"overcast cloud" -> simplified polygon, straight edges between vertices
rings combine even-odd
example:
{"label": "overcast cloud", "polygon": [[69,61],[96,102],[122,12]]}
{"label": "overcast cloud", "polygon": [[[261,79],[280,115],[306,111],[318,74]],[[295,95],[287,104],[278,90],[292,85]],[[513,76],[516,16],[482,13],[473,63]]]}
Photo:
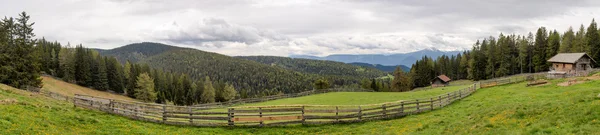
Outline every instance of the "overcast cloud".
{"label": "overcast cloud", "polygon": [[358,0],[298,0],[294,1],[278,0],[51,0],[1,0],[0,15],[14,16],[23,10],[31,14],[37,36],[64,43],[81,44],[88,47],[108,49],[132,43],[148,41],[195,48],[234,56],[241,55],[275,55],[279,56],[298,55],[359,54],[386,53],[404,53],[433,47],[447,51],[469,49],[476,40],[501,34],[526,34],[542,26],[564,32],[570,25],[578,28],[580,24],[589,25],[592,18],[599,16],[600,10],[600,3],[590,0],[573,1],[555,0],[453,0],[397,0],[368,1]]}

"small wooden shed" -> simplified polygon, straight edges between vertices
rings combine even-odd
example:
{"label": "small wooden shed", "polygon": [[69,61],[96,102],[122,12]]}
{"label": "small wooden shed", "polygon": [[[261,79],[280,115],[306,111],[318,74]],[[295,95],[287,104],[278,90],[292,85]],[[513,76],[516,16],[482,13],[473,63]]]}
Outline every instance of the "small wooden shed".
{"label": "small wooden shed", "polygon": [[443,87],[448,86],[450,81],[451,81],[451,79],[445,75],[440,75],[431,80],[431,86],[434,87]]}
{"label": "small wooden shed", "polygon": [[552,63],[552,66],[550,68],[549,75],[555,76],[558,75],[560,76],[571,75],[583,73],[588,73],[592,68],[592,66],[596,61],[590,57],[590,56],[585,53],[559,53],[548,60],[548,62]]}

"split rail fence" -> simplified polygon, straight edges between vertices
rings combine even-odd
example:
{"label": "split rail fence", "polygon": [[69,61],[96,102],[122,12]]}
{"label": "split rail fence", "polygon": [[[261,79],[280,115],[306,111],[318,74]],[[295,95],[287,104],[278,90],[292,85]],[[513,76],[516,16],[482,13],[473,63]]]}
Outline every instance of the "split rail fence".
{"label": "split rail fence", "polygon": [[[54,96],[53,98],[70,101],[77,107],[99,110],[105,112],[123,116],[138,120],[175,125],[210,126],[271,126],[300,124],[304,125],[338,123],[347,123],[394,118],[428,111],[441,108],[468,96],[480,88],[519,82],[526,81],[529,75],[522,75],[478,82],[462,89],[433,97],[376,104],[366,105],[340,105],[336,106],[328,105],[290,105],[268,106],[231,107],[213,106],[209,105],[203,106],[179,106],[128,101],[116,100],[83,95],[75,95],[74,97],[60,96],[56,96],[55,93],[45,92],[45,95]],[[293,96],[300,96],[300,93]]]}

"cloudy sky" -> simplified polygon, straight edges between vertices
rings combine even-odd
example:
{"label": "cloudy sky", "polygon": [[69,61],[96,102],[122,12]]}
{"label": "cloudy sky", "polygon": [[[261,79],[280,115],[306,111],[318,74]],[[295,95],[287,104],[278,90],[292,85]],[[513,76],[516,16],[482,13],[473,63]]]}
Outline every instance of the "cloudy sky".
{"label": "cloudy sky", "polygon": [[404,53],[434,47],[441,50],[462,50],[470,48],[475,41],[491,35],[496,36],[501,33],[510,34],[526,34],[542,26],[563,31],[570,26],[589,25],[591,19],[600,15],[600,2],[580,0],[571,1],[559,0],[484,0],[386,0],[378,1],[356,0],[297,0],[293,1],[279,0],[0,0],[0,15],[14,16],[23,10],[31,14],[37,36],[64,43],[81,44],[88,47],[109,49],[132,43],[148,41],[195,48],[230,55],[275,55],[279,56],[298,55],[316,55],[343,54]]}

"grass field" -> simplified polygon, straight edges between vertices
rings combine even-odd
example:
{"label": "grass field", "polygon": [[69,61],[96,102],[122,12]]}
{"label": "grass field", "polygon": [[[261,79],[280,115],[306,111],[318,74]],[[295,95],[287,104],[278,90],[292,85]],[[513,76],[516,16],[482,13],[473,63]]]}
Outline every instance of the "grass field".
{"label": "grass field", "polygon": [[135,99],[125,96],[117,94],[95,90],[88,88],[69,83],[49,77],[43,76],[42,77],[43,86],[42,90],[44,90],[57,93],[64,95],[70,96],[74,96],[76,94],[89,95],[99,97],[114,99],[130,101],[135,101]]}
{"label": "grass field", "polygon": [[438,96],[446,93],[455,91],[469,86],[471,85],[459,85],[461,86],[440,87],[425,91],[405,92],[334,92],[301,97],[293,98],[282,99],[264,102],[248,104],[244,104],[243,106],[249,106],[272,105],[358,105],[373,104],[389,102],[393,102],[402,100],[406,100],[424,98],[429,98],[434,96]]}
{"label": "grass field", "polygon": [[592,81],[567,87],[555,86],[565,80],[552,80],[550,84],[542,86],[526,87],[524,83],[481,89],[468,97],[442,109],[397,119],[376,121],[361,123],[312,126],[300,126],[253,128],[236,128],[220,127],[216,128],[173,126],[136,121],[96,111],[76,108],[72,104],[46,98],[41,96],[24,92],[14,92],[1,87],[0,96],[0,134],[193,134],[333,134],[495,134],[600,134],[600,100],[597,96],[600,92],[600,81]]}

